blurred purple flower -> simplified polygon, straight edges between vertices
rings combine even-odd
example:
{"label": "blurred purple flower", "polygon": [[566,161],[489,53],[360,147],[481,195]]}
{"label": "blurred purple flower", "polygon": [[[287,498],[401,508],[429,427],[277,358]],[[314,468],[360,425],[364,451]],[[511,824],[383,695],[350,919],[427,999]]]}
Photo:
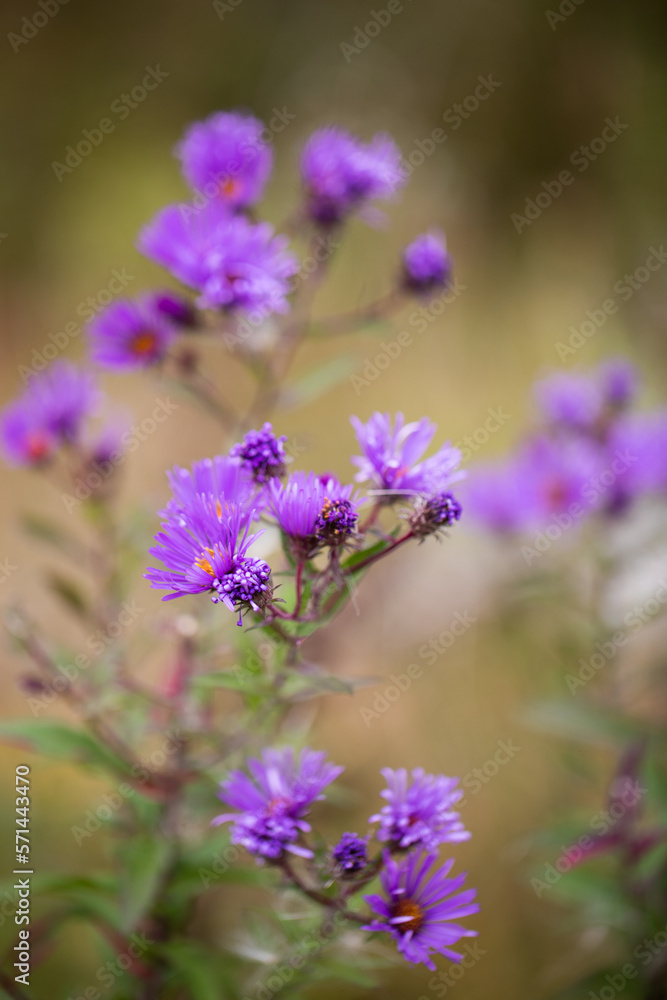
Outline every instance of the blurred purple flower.
{"label": "blurred purple flower", "polygon": [[539,407],[547,418],[554,423],[580,430],[590,429],[601,417],[604,405],[604,397],[597,380],[584,374],[556,373],[537,383],[535,387],[535,392]]}
{"label": "blurred purple flower", "polygon": [[459,814],[453,807],[463,797],[458,778],[426,774],[422,768],[413,769],[411,781],[405,768],[384,768],[381,772],[387,782],[388,788],[379,794],[388,802],[378,813],[371,816],[369,822],[380,824],[376,838],[383,842],[388,842],[394,847],[404,849],[419,847],[432,851],[443,842],[461,842],[470,838],[470,833],[465,830]]}
{"label": "blurred purple flower", "polygon": [[31,377],[23,394],[5,408],[0,419],[0,437],[7,460],[16,465],[34,465],[48,460],[61,443],[74,444],[80,439],[84,422],[95,410],[101,398],[93,377],[65,360],[55,362],[43,372]]}
{"label": "blurred purple flower", "polygon": [[434,953],[443,955],[456,963],[464,957],[451,948],[462,938],[476,936],[477,932],[466,929],[455,921],[479,911],[479,905],[473,902],[477,891],[473,889],[461,891],[467,875],[448,878],[454,859],[447,861],[442,867],[432,868],[438,855],[413,852],[398,862],[386,855],[381,881],[385,896],[371,895],[363,897],[378,917],[362,928],[371,931],[382,931],[390,933],[396,942],[399,951],[408,962],[424,964],[433,971],[436,967],[430,956]]}
{"label": "blurred purple flower", "polygon": [[462,478],[465,474],[457,470],[461,457],[460,451],[446,442],[435,455],[419,461],[431,442],[437,427],[426,418],[417,422],[405,424],[403,414],[397,412],[394,428],[389,415],[375,412],[365,425],[356,417],[350,418],[362,451],[362,456],[352,456],[352,461],[360,470],[354,478],[359,482],[369,481],[377,491],[387,494],[389,501],[402,494],[412,495],[416,494],[429,495],[442,492],[452,483]]}
{"label": "blurred purple flower", "polygon": [[193,189],[211,198],[211,191],[227,205],[234,208],[246,208],[256,203],[261,197],[272,166],[272,151],[270,146],[262,140],[263,123],[255,117],[239,112],[217,112],[203,121],[191,124],[177,148],[176,154],[182,162],[183,174]]}
{"label": "blurred purple flower", "polygon": [[123,299],[114,302],[91,322],[88,329],[91,345],[92,360],[101,366],[117,370],[128,370],[148,367],[162,362],[176,336],[174,325],[157,306],[155,295],[147,294],[135,300]]}
{"label": "blurred purple flower", "polygon": [[231,215],[221,202],[214,200],[197,209],[189,205],[174,205],[163,208],[139,235],[138,247],[146,256],[165,267],[179,280],[200,292],[197,304],[203,308],[250,311],[258,310],[265,315],[275,312],[284,313],[288,311],[289,279],[298,271],[298,261],[287,250],[288,240],[283,236],[275,236],[269,224],[253,224],[243,217]]}
{"label": "blurred purple flower", "polygon": [[362,207],[372,199],[388,199],[405,183],[400,151],[390,136],[378,133],[368,145],[338,127],[326,127],[315,132],[305,145],[301,160],[301,170],[307,193],[307,208],[309,216],[316,222],[324,226],[339,223],[352,212]]}
{"label": "blurred purple flower", "polygon": [[220,800],[238,811],[221,815],[212,821],[216,825],[232,822],[232,842],[241,845],[251,854],[278,861],[285,851],[305,857],[312,857],[312,851],[296,843],[302,834],[310,830],[310,826],[304,819],[314,802],[324,799],[323,791],[344,769],[326,761],[326,754],[306,748],[297,756],[293,748],[265,749],[259,759],[249,759],[248,766],[251,777],[238,770],[232,771],[222,784],[219,794]]}
{"label": "blurred purple flower", "polygon": [[16,465],[36,466],[48,461],[57,449],[59,442],[56,436],[45,426],[41,414],[23,397],[6,406],[0,417],[0,436],[4,456],[9,463]]}
{"label": "blurred purple flower", "polygon": [[447,251],[444,236],[434,233],[427,233],[419,236],[404,249],[403,258],[404,282],[407,289],[414,292],[429,292],[448,283],[453,267],[453,262]]}

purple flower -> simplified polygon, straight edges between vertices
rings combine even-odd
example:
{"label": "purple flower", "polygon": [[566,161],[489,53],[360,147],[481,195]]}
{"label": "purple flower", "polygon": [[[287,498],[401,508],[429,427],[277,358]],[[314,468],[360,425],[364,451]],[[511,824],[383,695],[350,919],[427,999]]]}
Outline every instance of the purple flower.
{"label": "purple flower", "polygon": [[389,932],[396,941],[398,949],[406,960],[412,963],[422,963],[432,970],[436,968],[430,956],[434,953],[443,955],[456,963],[464,957],[450,947],[464,937],[476,936],[476,932],[467,929],[455,922],[463,917],[479,912],[479,905],[473,902],[477,891],[473,889],[461,891],[466,875],[448,878],[454,859],[445,862],[444,866],[429,870],[438,857],[434,854],[414,852],[398,862],[386,856],[381,881],[385,896],[371,895],[363,897],[379,918],[364,926],[364,930]]}
{"label": "purple flower", "polygon": [[318,477],[313,473],[297,472],[292,474],[284,485],[274,479],[270,481],[267,491],[267,505],[282,531],[290,540],[296,555],[302,558],[310,558],[321,544],[337,544],[354,530],[360,498],[354,493],[352,485],[342,485],[332,477]]}
{"label": "purple flower", "polygon": [[230,504],[223,509],[221,503],[210,496],[200,495],[192,498],[187,507],[168,519],[162,526],[163,530],[155,536],[158,546],[150,550],[150,554],[163,562],[166,569],[150,568],[145,575],[155,589],[165,589],[173,591],[163,599],[168,600],[188,594],[210,593],[213,603],[224,603],[230,610],[239,609],[238,625],[242,624],[241,611],[248,606],[257,612],[269,589],[270,567],[262,560],[248,556],[247,551],[259,534],[248,535],[250,516]]}
{"label": "purple flower", "polygon": [[56,361],[44,372],[30,379],[23,399],[38,412],[45,427],[63,441],[72,442],[78,439],[85,419],[93,413],[99,402],[101,396],[91,375],[67,361]]}
{"label": "purple flower", "polygon": [[462,507],[458,500],[449,492],[435,494],[427,498],[420,496],[416,498],[413,511],[410,516],[410,524],[414,535],[420,538],[426,537],[454,524],[461,517]]}
{"label": "purple flower", "polygon": [[447,443],[443,445],[435,455],[419,461],[433,438],[437,427],[426,418],[414,423],[405,424],[403,414],[397,412],[394,428],[389,415],[375,412],[365,425],[356,417],[350,417],[362,450],[362,456],[352,456],[352,462],[360,469],[355,478],[358,482],[370,481],[377,491],[385,494],[390,502],[400,495],[431,494],[443,492],[450,484],[462,478],[464,473],[456,471],[461,459],[461,452]]}
{"label": "purple flower", "polygon": [[212,822],[216,825],[232,821],[232,842],[241,845],[251,854],[277,861],[285,851],[305,857],[312,857],[312,852],[306,847],[296,843],[303,834],[311,829],[304,819],[313,803],[324,799],[323,790],[340,775],[344,768],[326,762],[326,754],[306,748],[297,756],[293,748],[264,749],[261,759],[249,759],[248,766],[251,777],[238,770],[232,771],[222,785],[218,796],[223,802],[238,811],[221,815]]}
{"label": "purple flower", "polygon": [[233,446],[230,452],[231,457],[239,460],[244,467],[250,472],[257,483],[262,485],[267,483],[271,478],[278,477],[284,474],[287,457],[284,448],[284,443],[287,439],[285,435],[278,437],[274,434],[271,423],[266,422],[260,431],[251,430],[245,436],[242,442]]}
{"label": "purple flower", "polygon": [[537,522],[534,495],[527,490],[517,462],[514,458],[508,460],[481,464],[473,467],[464,486],[466,510],[471,518],[478,521],[491,530],[501,533],[524,530]]}
{"label": "purple flower", "polygon": [[140,234],[138,246],[142,253],[168,269],[176,278],[200,292],[197,304],[203,308],[250,311],[259,310],[261,315],[288,311],[289,279],[298,271],[298,261],[287,250],[288,240],[283,236],[275,236],[269,224],[253,224],[243,217],[231,215],[221,202],[214,200],[197,209],[189,205],[174,205],[164,208]]}
{"label": "purple flower", "polygon": [[388,199],[404,184],[405,177],[401,167],[401,153],[390,136],[378,133],[368,145],[341,129],[328,126],[313,133],[302,152],[301,171],[307,191],[309,216],[318,224],[329,225],[339,223],[348,215],[372,199]]}
{"label": "purple flower", "polygon": [[85,419],[91,415],[101,398],[92,376],[66,361],[57,361],[42,373],[32,376],[23,394],[3,411],[1,421],[0,434],[7,460],[18,465],[33,465],[49,460],[60,443],[74,444],[80,439]]}
{"label": "purple flower", "polygon": [[557,373],[535,384],[535,391],[539,406],[547,418],[554,423],[580,430],[590,429],[600,418],[603,410],[604,398],[597,381],[583,374]]}
{"label": "purple flower", "polygon": [[448,283],[451,276],[453,264],[452,260],[446,249],[445,238],[434,233],[419,235],[404,251],[403,258],[404,284],[408,290],[418,292],[429,292]]}
{"label": "purple flower", "polygon": [[370,817],[370,822],[380,823],[377,835],[378,840],[391,843],[395,847],[406,849],[418,847],[433,850],[442,842],[460,842],[471,838],[453,807],[464,795],[458,785],[458,778],[427,774],[420,768],[412,770],[412,783],[405,768],[396,770],[387,767],[381,771],[389,787],[380,794],[388,802],[378,813]]}
{"label": "purple flower", "polygon": [[616,456],[618,468],[622,468],[611,486],[612,508],[622,510],[629,501],[644,495],[663,493],[667,488],[667,408],[655,411],[620,414],[609,432],[608,451]]}
{"label": "purple flower", "polygon": [[15,465],[35,466],[46,462],[53,456],[60,442],[50,429],[44,425],[41,414],[23,397],[6,407],[0,418],[0,435],[4,455],[7,461]]}
{"label": "purple flower", "polygon": [[332,850],[332,857],[342,877],[359,872],[367,866],[368,862],[367,851],[368,837],[362,838],[354,833],[347,832],[343,834],[339,842]]}
{"label": "purple flower", "polygon": [[157,305],[155,295],[149,294],[135,300],[121,299],[113,303],[93,320],[88,329],[91,342],[92,360],[101,366],[117,370],[126,370],[149,367],[163,361],[176,335],[174,326]]}
{"label": "purple flower", "polygon": [[227,205],[234,208],[243,208],[255,204],[261,197],[272,166],[272,151],[270,146],[262,140],[263,123],[252,116],[237,112],[221,112],[210,115],[205,121],[192,123],[176,150],[176,155],[181,159],[184,176],[192,188],[210,197],[211,191]]}
{"label": "purple flower", "polygon": [[623,409],[635,399],[638,383],[638,376],[635,367],[624,358],[612,358],[602,364],[598,370],[598,377],[604,398],[608,405],[616,409]]}
{"label": "purple flower", "polygon": [[249,515],[253,507],[256,515],[261,505],[249,472],[228,456],[217,456],[195,462],[190,470],[176,466],[166,474],[173,494],[165,510],[160,514],[167,518],[178,516],[186,518],[188,509],[195,501],[197,497],[206,496],[214,505],[219,516],[231,506]]}

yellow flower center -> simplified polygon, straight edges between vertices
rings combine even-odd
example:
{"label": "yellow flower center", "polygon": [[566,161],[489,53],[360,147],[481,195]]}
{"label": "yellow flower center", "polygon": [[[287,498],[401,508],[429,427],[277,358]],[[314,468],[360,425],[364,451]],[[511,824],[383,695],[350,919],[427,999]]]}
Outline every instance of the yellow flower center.
{"label": "yellow flower center", "polygon": [[215,550],[211,548],[206,548],[202,553],[195,561],[195,565],[202,569],[212,577],[216,575],[210,560],[215,557]]}
{"label": "yellow flower center", "polygon": [[420,906],[416,903],[407,899],[402,899],[395,904],[392,915],[394,917],[409,917],[412,919],[403,921],[397,926],[400,931],[404,932],[411,931],[416,932],[421,926],[424,919],[424,915]]}
{"label": "yellow flower center", "polygon": [[154,333],[146,331],[136,335],[132,341],[132,349],[136,354],[143,355],[153,353],[157,344],[157,339]]}

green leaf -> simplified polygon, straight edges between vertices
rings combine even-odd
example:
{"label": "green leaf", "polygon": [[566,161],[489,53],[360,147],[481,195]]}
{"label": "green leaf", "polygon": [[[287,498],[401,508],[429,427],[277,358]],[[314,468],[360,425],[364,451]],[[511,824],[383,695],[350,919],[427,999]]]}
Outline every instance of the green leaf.
{"label": "green leaf", "polygon": [[121,916],[123,928],[127,933],[135,929],[151,906],[171,858],[171,850],[169,845],[157,835],[145,835],[134,839],[121,851],[120,858],[122,867],[120,887],[121,897]]}
{"label": "green leaf", "polygon": [[246,692],[257,687],[257,675],[240,667],[231,670],[219,671],[203,674],[194,678],[192,684],[195,689],[222,688],[234,691]]}
{"label": "green leaf", "polygon": [[300,406],[312,401],[335,386],[344,379],[357,370],[362,359],[356,354],[335,358],[312,370],[292,384],[284,389],[281,404],[286,408]]}
{"label": "green leaf", "polygon": [[0,723],[0,742],[22,746],[33,752],[56,759],[75,761],[125,775],[130,773],[129,765],[93,735],[83,730],[72,728],[64,724],[47,720],[32,720],[22,719]]}
{"label": "green leaf", "polygon": [[191,1000],[223,1000],[228,997],[234,997],[236,993],[227,971],[222,964],[201,946],[187,940],[173,940],[159,950],[176,973],[171,981],[183,986]]}

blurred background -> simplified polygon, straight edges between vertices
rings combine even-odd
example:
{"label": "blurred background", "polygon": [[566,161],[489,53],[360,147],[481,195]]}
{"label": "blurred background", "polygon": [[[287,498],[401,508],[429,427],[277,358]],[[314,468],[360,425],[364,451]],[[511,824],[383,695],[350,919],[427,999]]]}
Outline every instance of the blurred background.
{"label": "blurred background", "polygon": [[[333,121],[367,138],[378,131],[392,132],[414,170],[382,230],[353,222],[316,308],[324,316],[383,294],[396,271],[400,250],[414,235],[436,225],[444,230],[456,262],[457,292],[439,313],[418,324],[411,304],[390,329],[307,346],[296,361],[295,376],[345,349],[364,384],[345,377],[324,396],[283,413],[274,423],[295,447],[297,467],[326,469],[348,478],[355,444],[348,417],[386,410],[435,419],[442,439],[474,438],[469,463],[504,453],[520,436],[531,414],[530,383],[549,368],[585,367],[610,354],[628,354],[644,373],[646,405],[665,401],[667,268],[656,270],[625,297],[612,288],[642,265],[665,236],[667,68],[663,59],[667,8],[657,0],[553,0],[550,7],[537,0],[405,0],[378,33],[365,25],[387,20],[385,0],[362,2],[151,0],[95,4],[72,0],[32,25],[37,0],[5,0],[0,18],[3,156],[0,162],[0,395],[5,403],[22,388],[21,371],[69,323],[81,330],[89,297],[99,309],[115,272],[123,273],[129,295],[164,282],[163,274],[134,250],[135,233],[159,208],[188,194],[172,152],[186,124],[219,109],[245,107],[267,122],[279,112],[289,121],[275,139],[275,168],[262,213],[278,226],[298,203],[298,152],[312,129]],[[567,913],[531,890],[528,857],[534,832],[575,808],[586,822],[601,808],[615,755],[592,749],[576,783],[563,764],[564,744],[524,725],[525,707],[547,691],[563,692],[565,671],[551,614],[528,606],[499,616],[497,597],[508,556],[463,520],[450,539],[408,551],[365,579],[354,607],[319,640],[318,653],[336,673],[387,676],[354,697],[333,696],[320,704],[314,741],[345,766],[355,819],[332,806],[323,814],[332,834],[362,826],[382,786],[380,766],[407,766],[465,776],[480,768],[486,780],[468,780],[464,819],[474,838],[457,850],[457,864],[480,889],[479,957],[445,993],[463,997],[547,997],[592,957],[601,940],[582,940],[568,928]],[[32,764],[35,869],[84,871],[104,861],[108,848],[102,833],[77,846],[72,831],[106,787],[74,769],[1,748],[0,800],[13,801],[12,768],[25,760]],[[54,558],[16,530],[23,513],[53,514],[70,524],[66,508],[29,473],[3,470],[1,557],[17,568],[2,585],[2,599],[20,596],[44,625],[72,638],[39,580]],[[123,500],[129,510],[142,503],[151,515],[167,499],[165,468],[213,454],[222,442],[210,418],[174,396],[180,408],[126,464]],[[76,997],[99,964],[85,930],[73,928],[34,983],[36,997]],[[166,390],[138,376],[104,378],[113,401],[139,419],[149,415]],[[426,969],[389,974],[380,991],[384,998],[445,996]],[[238,406],[251,388],[244,371],[221,350],[210,357],[211,372]],[[3,716],[26,715],[26,695],[16,687],[22,664],[4,647],[2,682]],[[390,674],[402,674],[412,662],[424,671],[396,701],[380,710]],[[372,360],[402,329],[414,334],[411,343],[379,374]],[[66,156],[105,117],[115,126],[80,162]],[[575,333],[610,296],[620,305],[589,338]],[[457,615],[470,623],[433,658],[423,647],[451,628]],[[149,622],[162,612],[158,596],[137,579],[137,599]],[[0,868],[9,867],[12,816],[0,810]],[[123,98],[159,67],[160,84],[130,107]],[[360,998],[369,992],[348,986],[323,989],[317,996]],[[204,904],[213,926],[227,897],[213,893]],[[656,646],[666,638],[658,623],[642,631],[641,643]],[[85,336],[69,335],[68,358],[85,356]],[[491,410],[505,414],[495,430],[483,432]],[[557,176],[566,169],[574,179],[555,196]],[[497,766],[498,742],[518,748]],[[563,357],[557,347],[574,336],[579,349]],[[4,917],[0,933],[7,940],[12,927]],[[474,99],[483,77],[487,97]]]}

